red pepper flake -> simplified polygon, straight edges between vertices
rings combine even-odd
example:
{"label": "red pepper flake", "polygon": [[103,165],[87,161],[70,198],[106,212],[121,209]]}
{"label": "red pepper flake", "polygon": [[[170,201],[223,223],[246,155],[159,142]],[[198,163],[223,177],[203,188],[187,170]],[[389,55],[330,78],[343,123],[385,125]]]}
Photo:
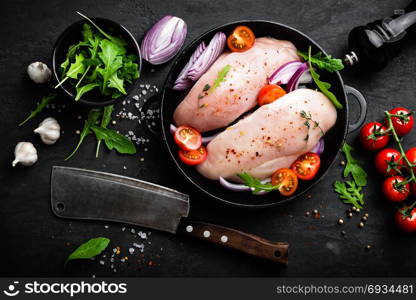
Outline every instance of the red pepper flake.
{"label": "red pepper flake", "polygon": [[150,260],[148,263],[148,266],[152,266],[153,265],[153,261]]}

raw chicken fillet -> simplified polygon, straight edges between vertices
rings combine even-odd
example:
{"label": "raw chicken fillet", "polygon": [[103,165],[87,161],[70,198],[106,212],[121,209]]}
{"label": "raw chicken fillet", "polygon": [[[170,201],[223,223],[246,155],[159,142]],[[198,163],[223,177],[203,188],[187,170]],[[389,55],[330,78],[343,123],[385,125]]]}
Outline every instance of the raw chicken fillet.
{"label": "raw chicken fillet", "polygon": [[[267,79],[277,68],[290,61],[299,60],[296,47],[291,42],[268,38],[257,38],[253,47],[247,51],[243,52],[230,52],[222,54],[210,68],[195,84],[188,94],[176,109],[174,115],[174,121],[178,126],[185,125],[193,127],[199,131],[204,132],[227,126],[245,112],[253,108],[257,103],[257,96],[260,89],[267,83]],[[220,85],[211,91],[206,92],[207,87],[212,87],[220,71],[224,69],[227,65],[231,66],[229,72],[226,74],[225,79]]]}
{"label": "raw chicken fillet", "polygon": [[[326,96],[319,92],[309,89],[298,89],[270,104],[262,106],[250,115],[225,130],[213,139],[207,146],[208,156],[204,162],[197,166],[197,170],[204,176],[210,179],[216,180],[220,177],[238,181],[237,173],[246,172],[255,177],[261,179],[269,178],[278,168],[288,168],[300,155],[309,151],[315,146],[324,133],[334,126],[337,118],[337,113],[335,107]],[[302,111],[311,117],[309,130],[305,124],[306,118],[302,116]],[[319,127],[315,127],[315,121],[319,123]]]}

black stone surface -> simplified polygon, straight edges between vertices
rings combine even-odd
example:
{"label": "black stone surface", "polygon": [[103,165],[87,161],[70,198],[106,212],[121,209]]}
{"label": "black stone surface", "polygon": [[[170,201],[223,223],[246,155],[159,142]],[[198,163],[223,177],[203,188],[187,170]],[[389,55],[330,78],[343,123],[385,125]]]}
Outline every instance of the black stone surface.
{"label": "black stone surface", "polygon": [[[265,19],[288,24],[309,35],[336,57],[343,55],[349,30],[356,26],[391,14],[395,8],[404,7],[408,1],[329,1],[301,1],[297,0],[267,1],[200,1],[20,1],[2,1],[0,12],[2,23],[0,30],[0,129],[2,140],[0,150],[0,255],[0,276],[127,276],[411,276],[416,274],[416,263],[413,258],[416,251],[415,235],[403,235],[394,228],[393,217],[395,206],[383,199],[380,189],[382,178],[376,174],[372,164],[373,156],[360,149],[355,155],[363,160],[370,175],[365,207],[370,216],[364,229],[358,229],[359,217],[346,218],[344,205],[332,191],[331,185],[335,179],[340,179],[342,167],[337,163],[318,187],[312,190],[310,199],[305,197],[278,208],[254,211],[231,208],[212,201],[194,191],[168,161],[158,140],[146,135],[135,121],[119,121],[115,128],[151,139],[146,153],[142,147],[134,157],[122,156],[105,151],[95,160],[95,139],[88,138],[74,158],[68,161],[63,160],[77,141],[76,130],[82,127],[82,120],[77,119],[78,115],[86,116],[87,108],[67,104],[62,113],[49,109],[21,128],[17,125],[45,93],[45,88],[31,82],[25,72],[26,66],[33,61],[50,62],[50,54],[55,39],[69,24],[79,19],[74,11],[79,10],[88,15],[109,18],[126,25],[139,40],[147,28],[162,16],[170,14],[184,18],[188,25],[187,43],[213,26],[241,19]],[[153,231],[150,237],[151,244],[145,243],[144,257],[138,254],[128,255],[128,247],[141,240],[130,233],[131,226],[122,232],[123,225],[98,222],[70,221],[56,218],[52,213],[49,204],[49,178],[52,165],[64,165],[112,172],[142,179],[168,186],[191,195],[191,217],[251,232],[272,240],[290,242],[289,267],[282,267],[199,242]],[[383,72],[368,74],[344,70],[341,75],[346,83],[357,88],[366,96],[369,108],[366,120],[380,120],[384,110],[400,105],[415,108],[416,87],[416,43],[410,44]],[[112,240],[102,267],[97,260],[73,262],[65,270],[63,264],[67,255],[82,242],[97,236],[106,236]],[[56,145],[46,146],[31,132],[45,116],[54,116],[59,120],[65,132]],[[11,167],[14,145],[20,141],[32,141],[39,151],[39,161],[31,168]],[[161,86],[170,63],[155,68],[153,73],[146,67],[140,82]],[[121,253],[114,263],[117,273],[111,270],[109,257],[114,246],[121,246]],[[323,216],[319,219],[305,216],[305,212],[318,209]],[[406,137],[406,145],[415,145],[416,137],[415,132]],[[359,147],[356,141],[357,132],[348,137],[349,142]],[[344,217],[345,225],[337,226],[337,219]],[[119,262],[122,256],[130,256],[126,263]],[[370,252],[364,249],[367,244],[374,245]],[[352,112],[356,114],[356,105],[351,105]],[[341,230],[345,230],[347,235],[341,236]]]}

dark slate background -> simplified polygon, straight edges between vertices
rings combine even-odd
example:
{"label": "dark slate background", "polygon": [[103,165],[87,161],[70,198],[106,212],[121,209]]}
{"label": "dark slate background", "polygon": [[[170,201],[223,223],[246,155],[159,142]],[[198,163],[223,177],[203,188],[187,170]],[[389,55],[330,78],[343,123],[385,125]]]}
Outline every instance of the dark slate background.
{"label": "dark slate background", "polygon": [[[365,161],[365,165],[370,174],[369,186],[365,189],[366,199],[365,211],[371,215],[363,231],[357,228],[360,217],[356,216],[341,227],[336,224],[340,215],[345,219],[345,206],[333,192],[331,186],[334,180],[341,178],[342,167],[337,162],[323,181],[311,191],[312,199],[305,197],[278,208],[256,211],[250,211],[226,207],[195,192],[172,166],[157,139],[151,138],[148,153],[141,147],[135,157],[123,156],[103,151],[99,159],[94,159],[95,141],[89,137],[74,158],[67,162],[63,160],[78,140],[74,130],[82,128],[82,120],[77,119],[77,115],[86,113],[86,108],[68,105],[62,113],[49,109],[20,129],[17,125],[45,93],[45,89],[31,82],[24,71],[30,62],[39,60],[49,63],[51,50],[57,36],[70,24],[79,19],[74,11],[79,10],[90,16],[99,16],[115,20],[129,28],[136,38],[140,39],[147,28],[164,15],[172,14],[183,18],[189,24],[186,44],[211,27],[241,19],[265,19],[288,24],[311,36],[329,52],[336,56],[344,55],[348,33],[353,27],[391,14],[395,8],[404,7],[408,1],[305,1],[294,0],[182,1],[19,1],[2,1],[0,36],[0,96],[2,105],[0,111],[0,129],[2,140],[0,150],[0,223],[1,227],[0,252],[1,256],[0,276],[128,276],[411,276],[416,274],[416,242],[414,236],[402,234],[395,229],[393,222],[394,206],[383,199],[380,189],[381,179],[373,170],[372,155],[360,150],[355,154]],[[275,241],[288,241],[290,245],[290,262],[288,267],[282,267],[203,243],[153,231],[143,257],[135,253],[124,265],[119,259],[114,263],[117,273],[110,269],[108,257],[113,247],[120,246],[124,255],[133,242],[140,240],[130,233],[130,225],[124,233],[120,224],[108,224],[100,222],[58,220],[52,213],[49,204],[49,178],[52,165],[65,165],[117,173],[158,183],[191,194],[191,217],[247,231]],[[408,46],[383,72],[370,74],[342,71],[344,82],[359,89],[366,96],[369,106],[367,120],[381,119],[383,110],[399,105],[414,107],[416,94],[415,90],[416,44]],[[66,257],[77,245],[94,236],[106,236],[112,240],[102,267],[97,261],[72,262],[65,271],[63,264]],[[31,132],[45,116],[56,116],[65,132],[56,145],[47,147]],[[39,160],[32,168],[11,167],[15,144],[23,140],[33,142],[39,153]],[[161,86],[170,64],[157,67],[154,73],[145,68],[141,82]],[[131,130],[139,136],[147,136],[135,121],[119,121],[117,127],[124,132]],[[316,219],[304,216],[305,212],[317,208],[325,218]],[[415,144],[415,132],[405,139],[408,145]],[[357,133],[348,136],[348,141],[359,148],[356,142]],[[370,251],[363,250],[368,243],[374,245]],[[352,114],[356,114],[356,106],[351,104]],[[341,237],[342,228],[347,234]]]}

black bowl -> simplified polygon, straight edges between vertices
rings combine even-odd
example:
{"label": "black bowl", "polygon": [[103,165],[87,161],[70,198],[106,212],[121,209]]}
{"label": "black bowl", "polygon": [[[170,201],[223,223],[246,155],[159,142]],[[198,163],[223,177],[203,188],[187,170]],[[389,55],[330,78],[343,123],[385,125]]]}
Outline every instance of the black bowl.
{"label": "black bowl", "polygon": [[[61,76],[59,68],[61,63],[66,59],[66,56],[69,46],[78,43],[82,38],[82,25],[89,22],[86,20],[80,20],[69,26],[58,38],[53,48],[52,57],[52,64],[54,79],[59,83]],[[135,54],[138,58],[137,63],[139,67],[139,75],[141,71],[142,61],[139,45],[136,40],[130,32],[123,26],[118,23],[108,19],[100,18],[92,18],[93,22],[96,24],[106,32],[115,36],[123,38],[128,43],[127,48],[127,54]],[[102,95],[100,92],[94,90],[83,95],[77,102],[96,107],[109,105],[126,98],[134,89],[138,82],[138,79],[137,79],[129,85],[126,90],[127,94],[114,99],[109,96]],[[75,87],[66,82],[59,86],[65,95],[75,102]]]}
{"label": "black bowl", "polygon": [[348,102],[342,79],[338,72],[321,72],[321,80],[328,82],[332,85],[331,89],[345,109],[338,110],[338,116],[335,126],[325,134],[325,150],[321,156],[321,167],[312,181],[300,181],[298,189],[292,196],[284,197],[275,192],[260,196],[249,193],[240,193],[227,190],[220,185],[218,181],[209,180],[200,175],[194,167],[183,164],[178,158],[178,149],[170,133],[170,125],[173,121],[173,113],[177,106],[183,99],[189,90],[181,91],[172,90],[173,83],[195,49],[203,40],[207,45],[216,32],[221,31],[227,35],[238,25],[245,25],[251,28],[257,37],[267,36],[290,41],[301,51],[307,51],[309,46],[312,46],[312,54],[321,51],[327,53],[314,40],[297,30],[288,26],[270,21],[256,20],[245,20],[222,25],[206,32],[192,42],[177,58],[168,74],[165,84],[162,90],[161,117],[161,123],[164,141],[170,155],[176,166],[184,177],[193,185],[209,197],[230,205],[249,208],[261,208],[273,206],[288,202],[303,195],[314,186],[320,182],[333,164],[346,137],[348,124]]}

